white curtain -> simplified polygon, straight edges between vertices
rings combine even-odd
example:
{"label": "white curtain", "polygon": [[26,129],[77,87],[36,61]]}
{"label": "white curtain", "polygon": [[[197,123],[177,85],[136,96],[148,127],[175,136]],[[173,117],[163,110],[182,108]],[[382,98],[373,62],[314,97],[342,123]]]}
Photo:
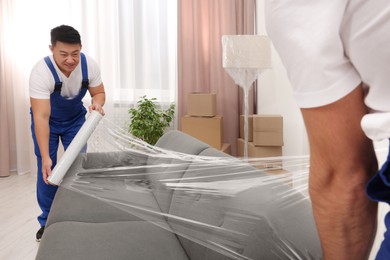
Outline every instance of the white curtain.
{"label": "white curtain", "polygon": [[[9,158],[10,168],[20,174],[34,170],[35,160],[33,152],[30,129],[28,81],[31,69],[38,60],[49,54],[50,30],[54,27],[65,23],[76,28],[81,34],[84,52],[95,59],[100,66],[107,94],[106,117],[122,127],[128,123],[127,110],[142,96],[154,97],[162,103],[176,102],[176,77],[177,15],[177,0],[86,0],[0,0],[0,79],[2,110],[7,116],[0,121],[1,128],[8,131],[0,131],[0,141],[6,136],[8,141]],[[84,102],[89,104],[89,96]],[[3,100],[8,100],[5,107]]]}

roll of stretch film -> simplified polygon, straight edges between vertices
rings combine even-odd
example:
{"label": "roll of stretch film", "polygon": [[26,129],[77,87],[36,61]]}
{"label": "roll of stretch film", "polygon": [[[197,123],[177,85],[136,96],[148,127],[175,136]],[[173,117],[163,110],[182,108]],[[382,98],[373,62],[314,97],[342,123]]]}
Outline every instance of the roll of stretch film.
{"label": "roll of stretch film", "polygon": [[48,178],[48,182],[53,185],[60,185],[64,176],[88,140],[91,135],[102,118],[103,117],[100,113],[96,111],[92,111],[81,128],[80,129],[64,153],[59,161],[54,168],[51,175]]}

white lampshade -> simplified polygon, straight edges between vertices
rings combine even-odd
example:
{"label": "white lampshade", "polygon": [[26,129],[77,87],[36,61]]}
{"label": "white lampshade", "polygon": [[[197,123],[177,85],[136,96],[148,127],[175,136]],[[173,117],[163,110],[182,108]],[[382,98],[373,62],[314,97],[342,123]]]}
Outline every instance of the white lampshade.
{"label": "white lampshade", "polygon": [[248,156],[248,93],[251,86],[261,72],[271,68],[271,44],[270,40],[267,36],[257,35],[222,35],[223,55],[223,67],[231,77],[232,77],[236,84],[243,88],[244,92],[245,110],[245,118],[244,129],[245,135],[244,156],[245,160]]}
{"label": "white lampshade", "polygon": [[262,71],[271,68],[271,44],[270,40],[267,36],[259,35],[222,35],[223,55],[223,66],[230,76],[234,79],[235,83],[246,89],[254,82]]}
{"label": "white lampshade", "polygon": [[267,36],[257,35],[222,35],[223,53],[223,68],[242,68],[265,69],[271,69],[271,52],[270,41]]}

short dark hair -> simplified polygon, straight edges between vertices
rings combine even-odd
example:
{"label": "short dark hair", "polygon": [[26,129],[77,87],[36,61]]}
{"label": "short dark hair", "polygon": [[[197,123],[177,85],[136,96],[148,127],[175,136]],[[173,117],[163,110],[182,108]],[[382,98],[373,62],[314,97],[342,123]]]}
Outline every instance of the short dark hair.
{"label": "short dark hair", "polygon": [[57,41],[64,42],[64,43],[77,44],[77,43],[81,44],[81,39],[80,35],[78,31],[72,27],[67,25],[61,25],[57,27],[56,27],[51,30],[51,45],[55,45]]}

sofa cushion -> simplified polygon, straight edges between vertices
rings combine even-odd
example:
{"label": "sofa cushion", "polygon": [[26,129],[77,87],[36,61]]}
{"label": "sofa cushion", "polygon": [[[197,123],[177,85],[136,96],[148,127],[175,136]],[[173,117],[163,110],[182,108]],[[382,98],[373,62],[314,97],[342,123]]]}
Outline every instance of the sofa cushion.
{"label": "sofa cushion", "polygon": [[[167,230],[149,222],[139,221],[132,221],[130,222],[94,223],[66,222],[55,223],[45,230],[36,258],[38,260],[61,260],[65,259],[70,260],[106,260],[110,259],[121,260],[126,260],[130,259],[139,260],[183,259],[188,259],[178,240],[174,234]],[[46,236],[51,239],[45,239]]]}
{"label": "sofa cushion", "polygon": [[82,155],[82,165],[81,165],[83,169],[102,169],[115,167],[132,166],[145,165],[147,160],[148,156],[141,153],[125,151],[117,151],[113,152],[89,153]]}
{"label": "sofa cushion", "polygon": [[177,130],[171,130],[164,134],[158,141],[155,146],[172,151],[180,153],[189,154],[198,154],[202,151],[209,147],[209,145],[187,134]]}
{"label": "sofa cushion", "polygon": [[[203,259],[234,259],[235,252],[231,252],[223,249],[223,244],[219,244],[218,238],[226,238],[225,242],[229,242],[234,247],[240,245],[230,239],[235,239],[229,231],[220,229],[224,222],[226,215],[230,197],[219,194],[209,186],[221,181],[237,178],[237,168],[232,166],[229,160],[237,160],[213,148],[207,148],[198,155],[205,156],[204,163],[200,162],[202,159],[198,158],[200,161],[190,165],[180,181],[177,185],[184,185],[175,190],[173,194],[171,206],[169,210],[170,217],[168,218],[168,222],[174,231],[178,234],[183,246],[190,258],[198,260]],[[253,168],[244,164],[246,170],[253,171]],[[170,187],[176,183],[168,183]],[[193,185],[194,188],[185,188]],[[199,184],[204,184],[203,189]],[[220,160],[220,164],[216,162]]]}
{"label": "sofa cushion", "polygon": [[[75,221],[97,223],[101,222],[124,221],[144,219],[149,220],[157,220],[163,218],[160,214],[160,208],[151,190],[147,188],[141,189],[136,183],[143,183],[146,179],[144,165],[140,165],[136,164],[137,167],[126,167],[125,162],[134,162],[124,157],[130,153],[115,153],[116,156],[110,156],[104,153],[97,153],[93,154],[83,155],[78,156],[64,178],[58,190],[48,218],[46,227],[53,223],[65,221]],[[96,164],[91,162],[98,162],[103,161],[109,165],[114,166],[110,169],[107,168],[95,169]],[[83,167],[88,164],[88,170]],[[136,162],[141,162],[137,158]],[[154,212],[158,214],[151,214]]]}
{"label": "sofa cushion", "polygon": [[[219,151],[211,148],[201,151],[200,156],[219,157],[213,162],[204,165],[196,164],[190,166],[180,181],[180,189],[174,192],[169,213],[173,216],[168,218],[168,222],[174,231],[178,234],[184,248],[191,259],[224,259],[228,256],[233,258],[237,255],[248,257],[252,259],[282,259],[292,257],[296,254],[305,259],[310,259],[309,255],[316,256],[321,256],[319,241],[312,215],[310,201],[299,192],[282,182],[272,182],[269,175],[237,159],[228,157]],[[197,249],[206,246],[204,250]],[[225,156],[227,161],[222,161]]]}
{"label": "sofa cushion", "polygon": [[68,221],[74,221],[95,223],[104,222],[126,221],[135,220],[140,220],[140,218],[108,203],[94,197],[87,195],[61,187],[58,188],[55,201],[52,206],[46,225],[46,228],[54,223]]}
{"label": "sofa cushion", "polygon": [[167,213],[171,204],[173,191],[165,186],[164,180],[170,180],[170,182],[177,182],[182,176],[188,167],[192,160],[192,155],[197,155],[210,146],[180,131],[176,131],[172,130],[163,135],[156,144],[156,146],[165,150],[160,154],[155,155],[157,156],[149,156],[147,164],[149,166],[147,169],[148,178],[152,181],[152,191],[162,211],[163,212]]}
{"label": "sofa cushion", "polygon": [[[238,232],[247,235],[246,239],[241,240],[236,252],[251,259],[321,259],[322,254],[318,236],[312,213],[310,201],[298,191],[282,183],[255,186],[239,193],[230,199],[226,214],[221,228]],[[220,241],[219,237],[214,237],[212,241],[216,239]]]}

